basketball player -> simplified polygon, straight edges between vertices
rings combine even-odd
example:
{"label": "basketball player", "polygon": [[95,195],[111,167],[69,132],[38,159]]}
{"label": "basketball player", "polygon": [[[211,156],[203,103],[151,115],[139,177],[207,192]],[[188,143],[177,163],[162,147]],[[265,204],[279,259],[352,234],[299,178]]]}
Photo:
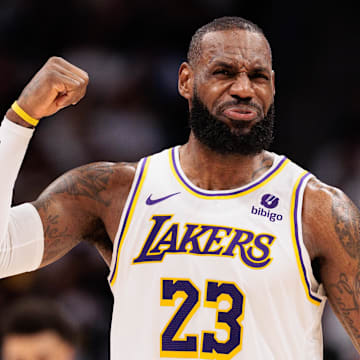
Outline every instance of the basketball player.
{"label": "basketball player", "polygon": [[1,260],[2,276],[35,269],[58,259],[83,239],[92,242],[110,266],[109,280],[114,296],[114,305],[111,338],[111,359],[203,358],[208,359],[322,359],[321,315],[327,297],[356,347],[360,351],[360,219],[358,210],[342,192],[324,184],[285,157],[267,151],[272,139],[275,88],[270,46],[260,28],[247,20],[227,17],[218,19],[199,29],[192,38],[188,53],[188,61],[180,65],[178,89],[189,105],[191,134],[187,143],[142,159],[136,164],[95,163],[72,170],[59,178],[44,191],[36,201],[10,209],[11,194],[21,161],[37,120],[50,115],[71,104],[75,104],[84,96],[88,78],[85,72],[60,58],[51,58],[23,90],[17,102],[7,113],[1,127],[0,162],[2,166],[0,196],[2,201],[0,213],[2,251]]}

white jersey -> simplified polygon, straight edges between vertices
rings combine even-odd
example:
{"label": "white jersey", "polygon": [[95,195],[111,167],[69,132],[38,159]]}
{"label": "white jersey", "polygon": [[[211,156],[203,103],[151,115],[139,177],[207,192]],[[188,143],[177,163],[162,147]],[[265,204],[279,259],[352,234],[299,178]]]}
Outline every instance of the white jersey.
{"label": "white jersey", "polygon": [[301,213],[304,188],[312,175],[282,156],[274,154],[274,164],[261,177],[241,188],[219,191],[204,190],[192,184],[181,169],[179,159],[179,146],[141,160],[121,219],[115,243],[109,280],[114,297],[114,304],[111,335],[111,360],[191,359],[312,360],[322,359],[322,342],[321,317],[326,299],[312,272],[309,255],[303,243]]}

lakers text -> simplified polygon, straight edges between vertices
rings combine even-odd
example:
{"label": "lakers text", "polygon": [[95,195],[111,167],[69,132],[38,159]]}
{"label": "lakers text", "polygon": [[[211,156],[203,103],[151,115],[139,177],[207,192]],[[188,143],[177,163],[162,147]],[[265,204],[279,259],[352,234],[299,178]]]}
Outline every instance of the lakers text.
{"label": "lakers text", "polygon": [[190,254],[208,256],[234,257],[238,254],[240,260],[247,266],[254,269],[261,269],[268,265],[272,261],[271,254],[271,247],[276,237],[273,235],[264,233],[256,234],[249,230],[223,226],[186,223],[181,228],[179,223],[171,222],[173,215],[154,215],[151,219],[153,225],[138,256],[133,260],[133,264],[148,262],[161,262],[166,254]]}

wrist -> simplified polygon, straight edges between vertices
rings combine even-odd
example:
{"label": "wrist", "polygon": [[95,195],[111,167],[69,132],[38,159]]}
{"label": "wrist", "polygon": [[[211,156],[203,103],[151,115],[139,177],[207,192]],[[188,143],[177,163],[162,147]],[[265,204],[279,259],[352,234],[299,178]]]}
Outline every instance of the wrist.
{"label": "wrist", "polygon": [[11,121],[21,126],[32,129],[36,127],[23,120],[11,107],[7,112],[6,114],[6,118]]}
{"label": "wrist", "polygon": [[[35,113],[33,107],[34,109],[34,105],[29,105],[26,101],[26,97],[22,96],[20,96],[16,101],[17,104],[20,108],[23,111],[30,117],[34,119],[36,119],[36,121],[38,121],[43,117]],[[16,110],[15,108],[14,110]],[[19,115],[21,115],[20,113]]]}
{"label": "wrist", "polygon": [[11,106],[11,110],[17,115],[16,117],[10,113],[10,118],[12,118],[14,122],[15,122],[20,125],[25,126],[24,122],[34,127],[39,123],[39,120],[33,117],[20,106],[16,100]]}

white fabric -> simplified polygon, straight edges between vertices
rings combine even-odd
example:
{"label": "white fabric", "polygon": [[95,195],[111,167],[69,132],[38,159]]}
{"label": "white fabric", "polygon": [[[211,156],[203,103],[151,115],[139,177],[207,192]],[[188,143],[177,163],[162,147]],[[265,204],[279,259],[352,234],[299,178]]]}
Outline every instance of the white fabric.
{"label": "white fabric", "polygon": [[[326,301],[312,274],[311,263],[302,239],[301,231],[297,232],[298,247],[293,236],[294,222],[297,230],[301,229],[301,212],[303,191],[307,181],[312,176],[284,157],[274,154],[274,165],[254,182],[238,189],[215,191],[201,190],[189,181],[180,166],[178,148],[171,152],[165,151],[139,163],[136,176],[125,207],[114,244],[113,258],[109,280],[114,297],[114,303],[111,336],[111,359],[154,360],[177,358],[197,359],[202,358],[240,360],[244,359],[259,360],[321,360],[322,355],[321,315]],[[299,246],[301,250],[302,269],[299,262]],[[214,334],[216,340],[209,341]],[[241,338],[238,332],[241,325]],[[226,287],[232,296],[226,293]]]}
{"label": "white fabric", "polygon": [[15,182],[30,140],[34,131],[16,124],[5,118],[0,127],[0,277],[14,275],[21,272],[32,270],[39,266],[42,258],[43,246],[43,235],[39,236],[39,221],[41,221],[34,207],[28,204],[11,210],[12,195]]}
{"label": "white fabric", "polygon": [[28,203],[11,208],[7,232],[0,244],[0,277],[10,276],[37,269],[40,265],[42,259],[44,247],[44,239],[42,222],[36,208],[32,205]]}

